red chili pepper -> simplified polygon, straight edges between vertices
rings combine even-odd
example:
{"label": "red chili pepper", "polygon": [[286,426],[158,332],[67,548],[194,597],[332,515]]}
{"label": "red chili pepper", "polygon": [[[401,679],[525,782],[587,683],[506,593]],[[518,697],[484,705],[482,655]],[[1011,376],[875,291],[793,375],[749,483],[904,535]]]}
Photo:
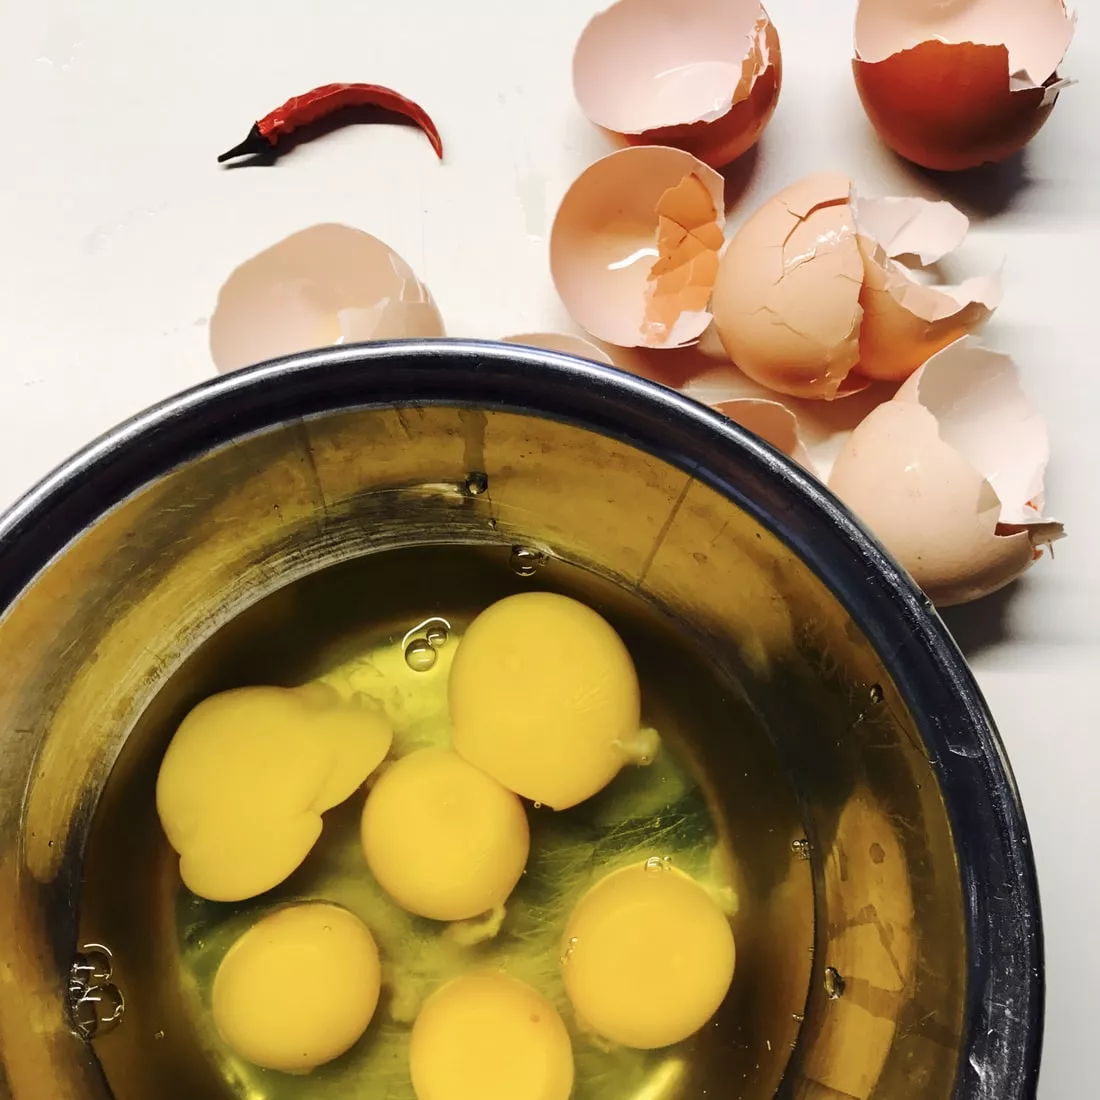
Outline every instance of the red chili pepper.
{"label": "red chili pepper", "polygon": [[294,97],[256,123],[242,143],[218,157],[218,163],[243,155],[270,154],[282,137],[307,124],[317,121],[345,108],[375,106],[401,114],[413,120],[427,136],[440,159],[443,155],[442,139],[432,119],[418,104],[389,88],[380,85],[357,83],[340,83],[318,87],[303,95]]}

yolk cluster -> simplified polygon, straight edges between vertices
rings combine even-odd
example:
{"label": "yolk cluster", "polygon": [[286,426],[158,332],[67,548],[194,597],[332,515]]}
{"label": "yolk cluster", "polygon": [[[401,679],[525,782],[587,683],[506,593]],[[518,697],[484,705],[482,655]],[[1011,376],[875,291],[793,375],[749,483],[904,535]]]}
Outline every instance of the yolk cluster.
{"label": "yolk cluster", "polygon": [[[502,909],[525,870],[531,839],[522,797],[558,810],[574,806],[609,784],[639,745],[640,690],[631,656],[611,625],[587,606],[557,594],[529,593],[501,600],[477,616],[457,649],[447,681],[454,749],[423,748],[388,764],[371,786],[361,818],[361,840],[366,863],[381,888],[406,911],[436,921],[462,921]],[[179,854],[182,881],[196,893],[216,901],[250,898],[279,884],[301,863],[321,833],[321,813],[349,797],[383,761],[391,748],[392,730],[377,708],[342,701],[334,689],[315,683],[299,689],[257,687],[225,692],[198,705],[180,725],[163,760],[157,784],[157,805],[166,835]],[[561,955],[565,988],[579,1025],[614,1043],[647,1050],[689,1037],[709,1020],[725,997],[734,973],[734,941],[726,916],[700,884],[656,858],[606,874],[578,901],[563,932]],[[255,923],[228,951],[214,979],[213,1014],[221,1038],[242,1057],[269,1069],[301,1074],[346,1052],[365,1031],[378,1004],[381,974],[375,939],[358,918],[338,905],[314,902],[280,908]],[[443,985],[424,1002],[410,1036],[410,1072],[418,1100],[568,1100],[574,1072],[570,1035],[555,1007],[537,990],[502,972],[473,971]]]}

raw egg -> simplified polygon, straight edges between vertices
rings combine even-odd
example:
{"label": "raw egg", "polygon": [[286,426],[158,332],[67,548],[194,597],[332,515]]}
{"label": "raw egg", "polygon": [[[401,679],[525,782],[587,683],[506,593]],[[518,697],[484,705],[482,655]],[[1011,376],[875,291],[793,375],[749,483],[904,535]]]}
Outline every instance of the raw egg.
{"label": "raw egg", "polygon": [[502,906],[522,875],[529,851],[529,828],[524,808],[515,794],[450,750],[426,747],[396,762],[379,777],[367,799],[362,818],[361,839],[369,868],[381,886],[405,909],[418,915],[442,921],[466,920]]}
{"label": "raw egg", "polygon": [[573,806],[604,788],[627,762],[638,739],[640,718],[640,690],[632,658],[616,632],[598,613],[579,602],[554,593],[536,592],[513,595],[490,606],[475,619],[458,646],[450,676],[448,693],[455,751],[513,792],[558,810]]}
{"label": "raw egg", "polygon": [[161,764],[156,785],[156,805],[166,836],[179,855],[182,882],[195,894],[217,901],[235,901],[251,897],[277,886],[299,866],[322,832],[321,814],[349,797],[387,756],[393,732],[385,717],[361,697],[345,702],[327,685],[312,684],[302,688],[248,687],[222,692],[201,702],[187,715],[172,738]]}
{"label": "raw egg", "polygon": [[567,1100],[572,1090],[574,1070],[570,1037],[553,1004],[531,987],[503,973],[482,972],[465,975],[445,984],[428,998],[416,1019],[410,1039],[409,1062],[413,1086],[418,1100]]}
{"label": "raw egg", "polygon": [[677,146],[715,168],[728,164],[755,144],[773,115],[780,91],[782,71],[778,34],[759,0],[620,0],[591,20],[578,42],[573,62],[574,89],[580,106],[592,123],[626,136],[632,143]]}
{"label": "raw egg", "polygon": [[710,323],[709,304],[724,240],[724,181],[718,173],[686,152],[661,146],[637,146],[609,154],[586,169],[565,194],[555,218],[550,241],[551,271],[557,291],[573,319],[595,338],[623,347],[675,348],[696,341]]}
{"label": "raw egg", "polygon": [[212,1006],[215,1025],[223,1040],[243,1058],[263,1067],[290,1073],[306,1073],[346,1052],[360,1038],[372,1019],[380,993],[380,961],[375,941],[366,926],[346,909],[327,903],[307,903],[280,909],[257,922],[234,943],[219,966],[213,986]]}
{"label": "raw egg", "polygon": [[950,204],[915,199],[857,199],[847,175],[826,172],[797,182],[763,205],[732,237],[720,263],[711,306],[719,336],[729,356],[749,377],[769,389],[799,397],[832,399],[860,391],[872,379],[903,380],[932,354],[984,322],[1001,299],[997,276],[974,278],[959,286],[927,286],[897,257],[913,255],[927,266],[960,245],[970,222]]}
{"label": "raw egg", "polygon": [[914,3],[910,0],[860,0],[856,21],[854,73],[859,94],[871,122],[882,139],[901,156],[929,169],[956,171],[1007,159],[1029,142],[1047,120],[1065,82],[1056,74],[1074,33],[1076,19],[1068,14],[1063,0],[972,0],[950,3]]}
{"label": "raw egg", "polygon": [[224,372],[309,349],[364,341],[446,335],[441,317],[428,289],[398,254],[382,241],[366,233],[338,224],[319,224],[296,233],[238,266],[222,287],[210,324],[210,348],[216,367]]}
{"label": "raw egg", "polygon": [[937,605],[947,606],[979,598],[1008,584],[1040,558],[1043,546],[1063,536],[1062,526],[1043,515],[1043,476],[1048,458],[1047,432],[1041,418],[1020,387],[1015,366],[1009,357],[982,347],[974,337],[964,337],[936,355],[905,383],[894,399],[878,407],[855,429],[838,455],[828,486],[865,522]]}
{"label": "raw egg", "polygon": [[734,938],[727,917],[700,883],[655,856],[642,863],[615,870],[595,884],[580,900],[569,917],[562,941],[562,968],[567,994],[581,1022],[604,1038],[629,1047],[651,1049],[667,1046],[690,1037],[708,1022],[721,1005],[732,982],[735,962]]}

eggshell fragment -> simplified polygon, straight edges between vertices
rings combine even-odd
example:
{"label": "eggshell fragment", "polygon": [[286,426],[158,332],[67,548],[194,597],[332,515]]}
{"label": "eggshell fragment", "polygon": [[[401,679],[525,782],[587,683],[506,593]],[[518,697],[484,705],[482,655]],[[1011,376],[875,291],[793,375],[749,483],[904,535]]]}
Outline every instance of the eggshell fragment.
{"label": "eggshell fragment", "polygon": [[221,289],[210,324],[210,348],[216,367],[223,372],[312,348],[362,341],[445,336],[444,325],[430,293],[403,259],[380,240],[364,232],[338,224],[322,224],[297,232],[237,267]]}
{"label": "eggshell fragment", "polygon": [[615,152],[591,165],[570,187],[556,215],[550,242],[551,270],[557,290],[572,318],[595,337],[618,346],[672,348],[695,342],[712,320],[707,308],[717,275],[719,254],[723,246],[724,198],[722,176],[689,154],[667,147],[639,146]]}
{"label": "eggshell fragment", "polygon": [[578,42],[573,62],[574,89],[580,106],[591,122],[623,135],[632,143],[670,145],[686,150],[715,168],[738,158],[758,140],[774,112],[783,76],[778,34],[759,0],[620,0],[591,20]]}
{"label": "eggshell fragment", "polygon": [[712,302],[716,327],[727,353],[748,376],[769,389],[799,397],[833,399],[861,391],[870,379],[902,381],[933,354],[984,322],[1001,299],[1000,277],[979,277],[957,286],[926,286],[896,257],[913,255],[928,265],[954,249],[965,237],[969,223],[965,216],[949,204],[916,199],[858,199],[849,177],[826,173],[802,179],[765,204],[732,238],[721,261]]}
{"label": "eggshell fragment", "polygon": [[864,263],[864,284],[860,299],[863,308],[858,373],[869,378],[898,381],[908,377],[931,356],[984,323],[1001,302],[1002,290],[999,275],[972,277],[957,286],[920,284],[909,270],[894,257],[915,253],[923,264],[932,264],[961,244],[969,225],[967,217],[948,203],[909,198],[860,200],[855,205],[860,250]]}
{"label": "eggshell fragment", "polygon": [[830,488],[863,520],[938,605],[949,606],[982,597],[1013,581],[1042,555],[1041,547],[1064,535],[1061,525],[1042,516],[1042,479],[1048,457],[1047,434],[1040,418],[1020,389],[1012,359],[983,347],[972,337],[964,337],[936,355],[903,386],[897,397],[874,410],[853,432],[838,457],[829,480]]}
{"label": "eggshell fragment", "polygon": [[570,334],[548,333],[527,333],[502,338],[502,342],[506,343],[546,349],[614,366],[614,361],[605,351],[581,337]]}
{"label": "eggshell fragment", "polygon": [[971,0],[967,3],[934,4],[897,0],[861,0],[856,19],[854,72],[858,91],[869,118],[883,140],[900,155],[929,169],[956,171],[1006,159],[1029,142],[1045,122],[1066,82],[1056,74],[1074,33],[1076,18],[1068,13],[1063,0]]}

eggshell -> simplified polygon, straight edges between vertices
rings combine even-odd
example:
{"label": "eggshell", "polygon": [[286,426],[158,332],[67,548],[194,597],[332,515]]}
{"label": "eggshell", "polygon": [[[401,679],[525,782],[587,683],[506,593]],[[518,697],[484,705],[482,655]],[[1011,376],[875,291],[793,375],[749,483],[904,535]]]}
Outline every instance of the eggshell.
{"label": "eggshell", "polygon": [[799,180],[763,205],[730,240],[721,262],[712,302],[715,323],[727,353],[749,377],[778,392],[805,397],[836,398],[859,357],[859,333],[863,311],[860,301],[864,270],[850,204],[851,179],[840,173],[822,173]]}
{"label": "eggshell", "polygon": [[711,407],[756,435],[804,467],[808,472],[815,473],[813,464],[800,436],[797,415],[778,401],[755,398],[741,398],[717,403]]}
{"label": "eggshell", "polygon": [[235,268],[221,290],[210,324],[210,348],[217,370],[225,372],[295,352],[324,346],[365,341],[445,335],[443,322],[428,289],[418,279],[408,264],[382,241],[356,229],[336,224],[321,224],[297,232]]}
{"label": "eggshell", "polygon": [[863,308],[858,373],[869,378],[897,381],[905,379],[934,354],[984,323],[1001,302],[1002,290],[999,275],[974,277],[956,286],[924,286],[895,257],[907,254],[917,255],[923,264],[933,263],[960,245],[969,227],[968,218],[948,203],[911,198],[859,200],[855,207],[860,250],[864,263],[864,285],[859,299]]}
{"label": "eggshell", "polygon": [[570,187],[556,215],[550,242],[551,272],[560,297],[574,320],[595,337],[619,346],[678,347],[696,341],[712,320],[707,308],[717,272],[725,218],[722,176],[689,154],[667,147],[639,146],[617,151],[591,165]]}
{"label": "eggshell", "polygon": [[932,4],[901,0],[860,0],[856,19],[854,73],[859,94],[869,118],[883,140],[900,155],[926,168],[956,171],[1006,159],[1029,142],[1046,121],[1065,82],[1056,73],[1074,33],[1076,17],[1068,14],[1063,0],[972,0],[968,3]]}
{"label": "eggshell", "polygon": [[870,528],[936,603],[943,607],[979,598],[1009,584],[1042,555],[1041,546],[1063,536],[1061,524],[1042,518],[1042,476],[1047,460],[1046,429],[1019,387],[1013,362],[966,336],[937,355],[904,385],[896,398],[873,410],[847,440],[831,472],[829,486]]}
{"label": "eggshell", "polygon": [[527,333],[502,338],[501,342],[551,350],[614,366],[614,361],[605,351],[581,337],[570,334],[548,333]]}
{"label": "eggshell", "polygon": [[848,176],[827,173],[800,180],[764,205],[732,238],[721,260],[712,302],[717,331],[729,356],[750,378],[775,391],[798,397],[836,399],[865,389],[869,379],[903,381],[934,353],[982,324],[1001,301],[999,276],[982,276],[955,286],[925,286],[897,257],[912,256],[929,265],[957,247],[968,232],[969,220],[950,204],[919,199],[858,199]]}
{"label": "eggshell", "polygon": [[774,112],[783,76],[778,34],[759,0],[621,0],[590,20],[578,43],[573,62],[574,89],[580,106],[591,121],[636,143],[670,145],[684,149],[715,168],[740,156],[758,140]]}

